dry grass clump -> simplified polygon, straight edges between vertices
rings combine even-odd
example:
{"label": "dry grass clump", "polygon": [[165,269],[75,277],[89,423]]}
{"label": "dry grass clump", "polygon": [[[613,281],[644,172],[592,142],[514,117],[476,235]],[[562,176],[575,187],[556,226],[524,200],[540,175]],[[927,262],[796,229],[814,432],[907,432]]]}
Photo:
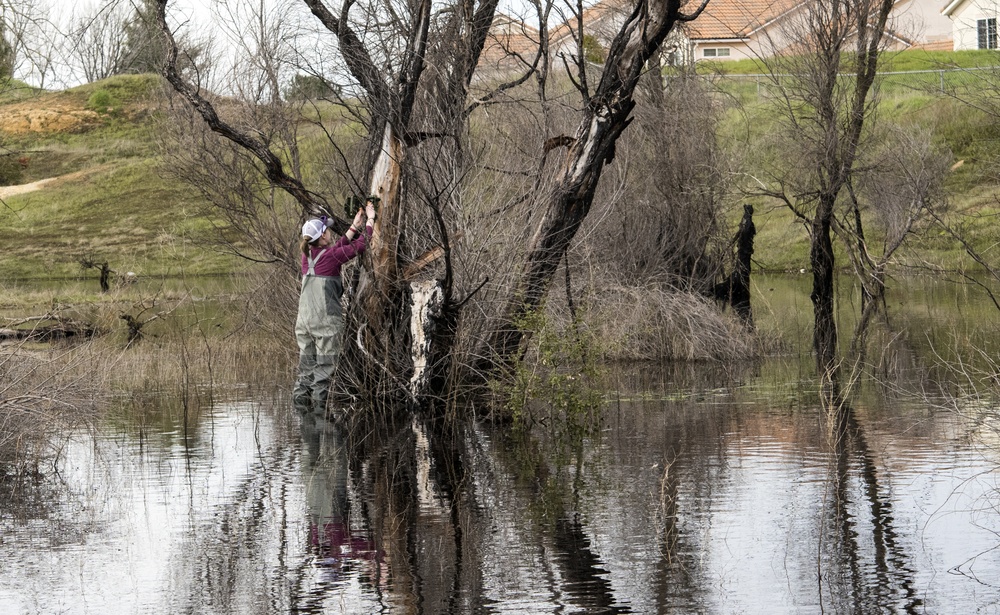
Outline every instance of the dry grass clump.
{"label": "dry grass clump", "polygon": [[97,339],[71,350],[75,361],[74,376],[81,377],[88,372],[99,373],[104,387],[115,397],[141,401],[152,396],[194,396],[195,399],[244,395],[255,385],[265,387],[290,379],[297,350],[294,340],[280,340],[267,336],[226,335],[212,336],[190,331],[168,331],[123,347],[118,339],[112,337]]}
{"label": "dry grass clump", "polygon": [[759,355],[760,351],[756,334],[747,331],[734,315],[728,312],[722,312],[714,302],[698,295],[653,285],[645,286],[605,286],[588,299],[586,312],[583,319],[594,336],[605,359],[619,361],[652,360],[702,360],[729,361],[745,359]]}

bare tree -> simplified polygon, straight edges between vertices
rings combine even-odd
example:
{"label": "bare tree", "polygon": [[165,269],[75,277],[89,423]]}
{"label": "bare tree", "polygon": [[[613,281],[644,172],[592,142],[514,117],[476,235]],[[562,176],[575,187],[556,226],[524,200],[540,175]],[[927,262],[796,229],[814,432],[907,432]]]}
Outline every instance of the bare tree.
{"label": "bare tree", "polygon": [[126,27],[131,10],[128,5],[121,3],[112,3],[106,5],[98,4],[92,10],[77,17],[73,22],[69,35],[75,55],[81,66],[85,79],[89,82],[97,81],[122,72],[126,63],[127,47]]}
{"label": "bare tree", "polygon": [[515,325],[526,314],[539,306],[552,283],[557,268],[590,209],[604,166],[614,160],[617,140],[632,121],[631,115],[635,104],[634,93],[648,61],[656,54],[667,35],[677,22],[696,18],[705,4],[689,15],[682,13],[680,0],[640,0],[626,17],[610,45],[605,63],[596,87],[593,91],[589,90],[585,65],[580,59],[574,82],[584,104],[579,123],[572,137],[560,142],[568,145],[565,157],[551,173],[551,183],[535,198],[536,210],[541,212],[541,223],[528,244],[527,254],[514,287],[507,299],[503,315],[490,334],[480,367],[488,373],[499,367],[508,366],[520,347],[525,332]]}
{"label": "bare tree", "polygon": [[[834,292],[835,258],[833,248],[833,235],[843,194],[856,176],[877,103],[876,82],[879,58],[886,45],[887,24],[893,4],[892,0],[818,0],[800,6],[786,18],[786,52],[767,61],[779,87],[784,127],[781,147],[792,156],[781,158],[777,164],[786,166],[775,173],[774,189],[764,191],[783,202],[807,224],[810,236],[810,264],[813,276],[814,333],[813,341],[818,371],[824,383],[836,384],[838,368]],[[827,389],[836,395],[836,386]]]}
{"label": "bare tree", "polygon": [[[621,190],[621,197],[600,199],[615,202],[612,208],[598,201],[597,213],[607,215],[609,223],[600,225],[589,236],[588,246],[619,279],[642,284],[651,279],[665,280],[677,287],[703,292],[711,288],[720,274],[725,242],[725,210],[732,205],[732,164],[718,142],[717,130],[724,107],[714,101],[705,81],[695,74],[681,73],[665,80],[659,75],[648,76],[645,91],[649,94],[636,109],[635,130],[624,137],[616,148],[616,159],[621,161],[615,174],[615,186]],[[662,84],[655,95],[650,82],[656,79]]]}
{"label": "bare tree", "polygon": [[45,6],[36,0],[2,0],[0,4],[0,21],[5,42],[4,62],[12,75],[16,78],[34,81],[40,88],[56,76],[55,71],[60,58],[62,38],[55,25],[50,19]]}
{"label": "bare tree", "polygon": [[[639,1],[625,18],[609,49],[606,66],[593,92],[578,72],[578,91],[583,104],[574,136],[555,140],[568,147],[564,162],[548,170],[544,156],[531,193],[512,198],[534,213],[527,244],[513,253],[524,254],[501,298],[500,317],[460,324],[459,314],[483,283],[466,278],[463,296],[456,296],[456,243],[475,223],[456,226],[470,213],[461,207],[463,178],[472,170],[465,146],[472,112],[485,113],[514,85],[523,83],[544,64],[537,58],[524,63],[528,70],[469,100],[473,76],[496,13],[496,0],[448,5],[438,10],[427,0],[411,4],[344,3],[336,14],[319,0],[303,0],[307,8],[334,40],[352,81],[340,90],[359,97],[343,107],[366,131],[368,152],[339,166],[352,193],[377,195],[382,199],[377,226],[352,303],[347,335],[359,354],[342,363],[342,380],[366,401],[392,407],[403,401],[422,403],[455,395],[457,385],[486,377],[517,355],[523,334],[515,325],[522,315],[538,307],[569,244],[589,210],[604,165],[613,160],[615,142],[631,121],[633,93],[646,64],[676,21],[684,19],[679,0]],[[260,171],[268,184],[290,195],[304,212],[328,211],[343,230],[347,225],[328,186],[312,181],[299,165],[294,140],[270,141],[271,132],[245,128],[235,118],[252,119],[253,113],[224,116],[208,94],[178,73],[173,32],[167,22],[167,0],[158,0],[158,18],[164,39],[168,41],[167,79],[210,128],[235,146],[227,156],[239,157]],[[423,351],[427,374],[415,388],[414,338],[426,339]],[[485,338],[480,361],[453,361],[457,345],[469,348]],[[426,294],[409,284],[433,265],[436,282]],[[430,313],[433,324],[420,335],[411,328],[415,314]],[[344,139],[327,134],[330,150],[345,158]],[[433,306],[409,306],[417,294],[432,298]],[[536,155],[551,152],[556,145],[535,142]],[[276,109],[281,101],[271,99],[256,107]]]}

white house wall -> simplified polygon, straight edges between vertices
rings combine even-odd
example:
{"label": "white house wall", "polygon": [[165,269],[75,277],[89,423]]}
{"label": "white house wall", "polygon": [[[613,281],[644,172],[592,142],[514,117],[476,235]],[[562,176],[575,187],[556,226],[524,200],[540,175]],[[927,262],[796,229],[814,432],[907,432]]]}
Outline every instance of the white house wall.
{"label": "white house wall", "polygon": [[981,19],[998,18],[998,4],[990,2],[979,2],[969,1],[952,10],[953,24],[954,50],[973,50],[978,48],[977,20]]}
{"label": "white house wall", "polygon": [[[715,42],[699,41],[694,44],[693,56],[696,61],[731,61],[758,57],[745,42]],[[730,55],[721,57],[704,57],[704,51],[706,48],[715,49],[724,48],[728,48]]]}

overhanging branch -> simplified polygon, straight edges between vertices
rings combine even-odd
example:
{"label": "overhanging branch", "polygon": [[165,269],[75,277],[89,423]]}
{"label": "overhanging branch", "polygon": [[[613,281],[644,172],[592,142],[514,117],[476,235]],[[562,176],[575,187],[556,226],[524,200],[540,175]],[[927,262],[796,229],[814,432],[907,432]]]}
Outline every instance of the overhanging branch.
{"label": "overhanging branch", "polygon": [[261,141],[237,130],[219,117],[213,105],[203,96],[198,88],[186,82],[181,76],[177,68],[178,48],[176,41],[166,21],[166,8],[168,0],[157,0],[157,16],[162,33],[167,43],[167,53],[163,74],[174,90],[180,94],[202,118],[211,130],[249,152],[263,164],[266,177],[275,186],[290,194],[308,212],[328,211],[328,205],[323,197],[305,188],[301,181],[285,172],[282,160]]}

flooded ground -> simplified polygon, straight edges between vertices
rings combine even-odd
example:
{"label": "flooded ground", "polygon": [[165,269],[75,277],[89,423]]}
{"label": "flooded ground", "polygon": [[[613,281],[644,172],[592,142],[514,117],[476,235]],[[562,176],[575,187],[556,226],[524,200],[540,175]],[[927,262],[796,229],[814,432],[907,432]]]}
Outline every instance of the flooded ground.
{"label": "flooded ground", "polygon": [[1000,612],[1000,443],[995,405],[982,395],[941,396],[927,358],[938,337],[925,326],[953,297],[945,291],[940,306],[905,305],[911,324],[872,355],[882,378],[864,380],[837,430],[817,405],[808,352],[791,351],[752,365],[635,365],[612,374],[599,419],[587,433],[569,434],[542,427],[526,435],[486,421],[446,427],[418,417],[394,423],[356,418],[336,424],[301,418],[291,410],[281,385],[266,395],[216,394],[214,405],[195,414],[166,406],[146,421],[111,421],[97,433],[70,433],[50,466],[40,468],[37,490],[0,501],[0,613],[949,613]]}

